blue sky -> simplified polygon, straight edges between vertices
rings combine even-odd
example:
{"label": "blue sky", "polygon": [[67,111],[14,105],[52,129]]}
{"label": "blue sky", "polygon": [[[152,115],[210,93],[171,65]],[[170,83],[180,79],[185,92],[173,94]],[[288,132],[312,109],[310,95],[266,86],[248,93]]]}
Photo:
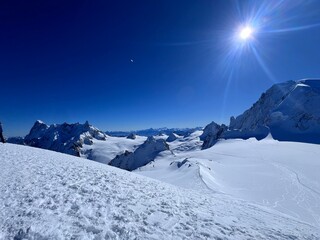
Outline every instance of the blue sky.
{"label": "blue sky", "polygon": [[[0,67],[1,95],[0,120],[4,124],[5,136],[26,135],[35,121],[40,119],[47,123],[78,122],[88,121],[102,130],[129,130],[153,127],[188,127],[203,126],[212,121],[228,123],[230,116],[240,114],[254,103],[264,91],[274,83],[295,79],[320,76],[320,26],[319,1],[289,0],[280,5],[278,1],[237,1],[233,0],[197,1],[164,0],[148,1],[80,1],[8,1],[0,4],[0,27],[1,31],[0,46]],[[253,24],[256,31],[249,43],[240,43],[235,36],[240,26],[244,24]],[[237,44],[244,45],[241,53],[236,52]],[[233,59],[227,57],[232,52]]]}

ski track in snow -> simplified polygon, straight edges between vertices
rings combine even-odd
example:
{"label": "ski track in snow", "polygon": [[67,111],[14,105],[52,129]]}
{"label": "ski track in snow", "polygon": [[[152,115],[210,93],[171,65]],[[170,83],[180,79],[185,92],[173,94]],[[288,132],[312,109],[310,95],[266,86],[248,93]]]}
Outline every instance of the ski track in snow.
{"label": "ski track in snow", "polygon": [[[320,193],[302,182],[300,179],[299,174],[295,171],[288,168],[288,167],[273,163],[272,165],[282,170],[282,171],[286,171],[288,173],[285,175],[291,175],[293,184],[299,185],[300,186],[315,195],[320,196]],[[296,201],[297,205],[299,205],[304,202],[306,197],[303,191],[302,191],[292,199]],[[313,217],[314,222],[316,222],[319,226],[320,224],[320,218],[318,214],[316,213],[310,208],[311,209],[306,209],[309,214]],[[300,216],[298,214],[296,217],[300,218]],[[298,195],[301,194],[301,196]],[[285,197],[282,198],[285,199]]]}
{"label": "ski track in snow", "polygon": [[9,144],[0,144],[0,239],[131,239],[320,239],[319,229],[298,221],[288,216],[220,194],[208,194],[180,188],[141,176],[87,160],[45,150]]}
{"label": "ski track in snow", "polygon": [[[287,167],[281,166],[281,167],[285,168],[286,169],[290,172],[292,172],[295,176],[297,180],[298,183],[305,188],[316,194],[320,196],[320,192],[317,191],[305,184],[301,181],[297,172],[293,170],[291,170]],[[280,167],[280,166],[280,165],[273,164],[276,165],[274,166]]]}

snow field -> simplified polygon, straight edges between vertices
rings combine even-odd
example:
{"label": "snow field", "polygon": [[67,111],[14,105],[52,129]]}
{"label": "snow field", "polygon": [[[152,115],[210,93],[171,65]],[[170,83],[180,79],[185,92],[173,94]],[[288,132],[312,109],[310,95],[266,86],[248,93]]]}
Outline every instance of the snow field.
{"label": "snow field", "polygon": [[[219,142],[214,146],[205,150],[195,150],[183,152],[175,152],[172,154],[165,152],[158,156],[153,163],[143,167],[136,171],[137,173],[179,186],[196,190],[202,192],[218,192],[230,195],[254,203],[272,208],[314,225],[320,228],[320,176],[319,172],[320,168],[320,150],[319,145],[313,144],[289,142],[279,142],[269,138],[259,141],[254,139],[242,140],[238,139],[232,140],[224,140]],[[171,164],[177,162],[182,162],[187,159],[187,164],[182,165],[179,169],[176,164]]]}
{"label": "snow field", "polygon": [[71,156],[45,150],[10,144],[0,144],[0,239],[135,239],[320,239],[319,229],[285,215],[221,194],[206,193],[180,188],[102,164]]}

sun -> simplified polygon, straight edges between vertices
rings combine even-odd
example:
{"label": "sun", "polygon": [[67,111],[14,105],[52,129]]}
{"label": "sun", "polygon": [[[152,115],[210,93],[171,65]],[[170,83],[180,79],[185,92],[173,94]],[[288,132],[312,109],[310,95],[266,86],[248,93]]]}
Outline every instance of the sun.
{"label": "sun", "polygon": [[239,35],[239,36],[242,40],[246,40],[252,37],[253,32],[254,32],[252,28],[249,26],[245,26],[247,27],[244,27],[240,30]]}

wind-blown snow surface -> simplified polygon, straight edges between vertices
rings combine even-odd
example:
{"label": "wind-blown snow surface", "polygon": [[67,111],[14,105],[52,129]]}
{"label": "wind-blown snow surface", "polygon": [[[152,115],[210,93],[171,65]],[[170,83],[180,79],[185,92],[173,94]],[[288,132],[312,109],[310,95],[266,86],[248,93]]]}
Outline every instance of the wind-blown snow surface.
{"label": "wind-blown snow surface", "polygon": [[199,150],[174,152],[174,155],[168,152],[164,152],[150,164],[139,169],[137,173],[180,186],[204,192],[221,192],[275,209],[314,225],[320,228],[320,149],[319,145],[313,144],[289,142],[279,142],[269,137],[259,142],[255,139],[241,140],[224,140],[219,142],[214,146],[208,149],[200,151]]}
{"label": "wind-blown snow surface", "polygon": [[205,193],[183,189],[102,164],[63,154],[29,147],[10,144],[0,144],[0,239],[320,239],[319,229],[298,221],[288,216],[237,200],[222,194]]}

